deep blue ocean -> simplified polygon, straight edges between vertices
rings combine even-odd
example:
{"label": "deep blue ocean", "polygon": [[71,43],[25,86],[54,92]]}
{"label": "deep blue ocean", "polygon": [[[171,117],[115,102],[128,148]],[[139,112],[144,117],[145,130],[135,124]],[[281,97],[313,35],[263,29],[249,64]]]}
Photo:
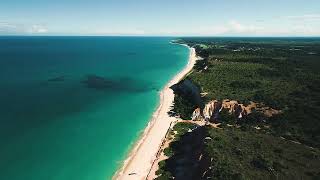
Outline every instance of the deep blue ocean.
{"label": "deep blue ocean", "polygon": [[29,37],[0,37],[0,180],[109,180],[125,158],[132,145],[146,126],[158,104],[159,92],[171,78],[181,70],[187,64],[189,53],[188,48],[178,45],[170,44],[171,38],[147,37]]}

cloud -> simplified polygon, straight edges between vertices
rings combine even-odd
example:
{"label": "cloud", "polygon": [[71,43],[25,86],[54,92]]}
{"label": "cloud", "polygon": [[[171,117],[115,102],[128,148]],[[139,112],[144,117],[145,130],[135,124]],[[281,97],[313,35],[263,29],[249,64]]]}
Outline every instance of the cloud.
{"label": "cloud", "polygon": [[[280,23],[270,22],[265,22],[261,23],[254,21],[254,24],[245,24],[235,20],[231,20],[227,23],[204,28],[194,29],[194,32],[188,34],[199,35],[206,35],[211,36],[209,35],[239,36],[320,36],[320,29],[319,24],[315,23],[307,22],[308,21],[314,21],[320,19],[320,15],[305,15],[303,16],[289,16],[285,18],[290,19],[299,19],[299,21],[290,22],[290,21],[281,20]],[[301,20],[304,19],[304,21]]]}
{"label": "cloud", "polygon": [[0,27],[1,29],[12,28],[16,28],[16,26],[12,24],[5,22],[0,22]]}
{"label": "cloud", "polygon": [[89,34],[100,35],[144,35],[147,33],[144,30],[140,29],[134,29],[136,28],[131,29],[127,28],[129,29],[117,29],[112,28],[108,29],[102,29],[91,31],[92,30],[87,30],[88,35]]}
{"label": "cloud", "polygon": [[6,22],[0,22],[0,33],[10,33],[8,32],[12,33],[16,33],[17,32],[19,28],[18,28],[17,24],[13,24]]}
{"label": "cloud", "polygon": [[225,24],[220,25],[212,26],[208,28],[204,28],[200,29],[200,34],[209,35],[216,35],[235,34],[255,34],[264,29],[265,28],[256,25],[248,24],[243,24],[235,20],[231,20]]}
{"label": "cloud", "polygon": [[320,21],[320,14],[304,14],[306,15],[292,16],[287,16],[284,18],[290,19],[288,20],[303,21]]}
{"label": "cloud", "polygon": [[[204,36],[320,36],[320,14],[307,14],[303,15],[283,16],[281,17],[255,20],[243,22],[233,19],[217,24],[204,23],[203,25],[192,25],[185,26],[183,25],[175,27],[170,26],[161,28],[142,28],[138,23],[137,27],[109,27],[111,28],[103,27],[97,28],[91,27],[73,32],[69,32],[69,34],[99,35],[135,35],[139,36],[144,35],[162,35],[195,36],[199,35]],[[4,35],[11,34],[15,35],[24,34],[45,34],[52,33],[44,24],[26,24],[12,23],[4,21],[0,21],[0,35]]]}
{"label": "cloud", "polygon": [[213,26],[208,28],[202,28],[200,31],[201,34],[213,35],[217,35],[229,33],[227,32],[230,31],[228,27],[225,25],[215,25],[217,26]]}
{"label": "cloud", "polygon": [[6,22],[0,21],[0,34],[10,35],[23,34],[36,34],[47,33],[48,31],[48,29],[43,25],[33,24],[35,25],[30,25],[15,23]]}
{"label": "cloud", "polygon": [[[157,35],[180,36],[248,36],[320,36],[320,24],[314,23],[310,21],[314,21],[320,18],[320,15],[313,14],[313,15],[292,16],[280,17],[276,19],[268,20],[253,20],[250,22],[244,23],[240,21],[236,20],[230,20],[220,24],[210,25],[203,24],[203,26],[191,25],[187,27],[168,27],[153,29],[145,30],[138,28],[118,28],[114,27],[110,28],[102,28],[98,30],[87,29],[87,34],[100,35],[145,35],[150,36]],[[309,19],[308,21],[303,21],[300,19]],[[291,20],[296,20],[299,19],[301,20],[291,22]]]}
{"label": "cloud", "polygon": [[48,31],[49,30],[45,27],[41,25],[33,25],[31,28],[30,32],[33,33],[47,33]]}
{"label": "cloud", "polygon": [[230,32],[241,33],[257,33],[257,32],[262,30],[265,28],[258,26],[254,25],[250,25],[242,24],[234,20],[233,20],[229,22],[229,30]]}

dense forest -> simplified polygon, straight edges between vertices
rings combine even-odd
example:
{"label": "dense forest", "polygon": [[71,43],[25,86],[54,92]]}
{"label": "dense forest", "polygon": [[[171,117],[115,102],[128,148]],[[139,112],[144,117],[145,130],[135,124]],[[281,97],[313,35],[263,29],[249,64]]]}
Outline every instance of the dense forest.
{"label": "dense forest", "polygon": [[[186,77],[204,93],[203,101],[231,99],[247,105],[251,101],[256,102],[277,110],[282,113],[268,117],[258,112],[253,112],[239,121],[227,113],[221,116],[220,128],[202,127],[192,132],[181,131],[181,137],[172,142],[167,152],[171,152],[169,158],[161,163],[157,179],[182,179],[242,179],[315,179],[320,178],[320,44],[320,38],[202,38],[181,38],[178,42],[187,44],[196,49],[197,55],[204,59],[197,61],[192,73]],[[174,112],[184,119],[189,119],[195,107],[189,97],[179,94],[175,95]],[[189,175],[184,177],[181,169],[187,170]],[[175,164],[179,161],[185,163]]]}

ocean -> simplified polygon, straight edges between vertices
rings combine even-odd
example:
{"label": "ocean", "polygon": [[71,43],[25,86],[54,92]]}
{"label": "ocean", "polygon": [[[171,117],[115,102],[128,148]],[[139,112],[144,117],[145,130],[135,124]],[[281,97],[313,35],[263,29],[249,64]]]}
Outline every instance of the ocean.
{"label": "ocean", "polygon": [[103,180],[110,179],[122,162],[141,133],[148,123],[159,102],[159,92],[171,78],[184,68],[188,61],[189,51],[187,47],[169,43],[173,38],[159,37],[49,37],[9,36],[0,38],[0,180]]}

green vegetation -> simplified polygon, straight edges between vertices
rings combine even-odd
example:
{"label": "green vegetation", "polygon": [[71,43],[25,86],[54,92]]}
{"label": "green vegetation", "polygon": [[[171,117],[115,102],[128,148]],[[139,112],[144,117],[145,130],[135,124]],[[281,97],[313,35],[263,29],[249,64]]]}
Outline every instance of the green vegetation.
{"label": "green vegetation", "polygon": [[[219,129],[215,129],[209,126],[198,128],[191,132],[182,132],[166,151],[171,153],[169,159],[163,161],[160,169],[159,178],[166,179],[296,179],[320,179],[320,56],[320,38],[184,38],[179,41],[195,47],[197,54],[204,58],[196,63],[194,70],[187,78],[208,95],[203,98],[204,102],[215,99],[219,100],[230,99],[246,104],[252,101],[263,104],[274,109],[281,110],[280,114],[269,117],[260,112],[255,111],[238,121],[225,110],[220,113],[221,124]],[[189,117],[195,106],[187,97],[176,95],[174,109],[182,117]]]}
{"label": "green vegetation", "polygon": [[318,149],[313,149],[301,144],[297,144],[287,140],[257,132],[256,133],[235,128],[217,129],[208,128],[208,136],[212,138],[212,140],[205,143],[205,148],[204,152],[210,159],[207,166],[212,168],[207,172],[206,177],[212,177],[215,179],[310,179],[318,177],[320,172],[320,153]]}
{"label": "green vegetation", "polygon": [[174,104],[173,109],[169,112],[173,115],[179,115],[182,119],[186,119],[186,120],[191,118],[193,110],[197,108],[198,107],[204,107],[203,102],[200,93],[200,88],[193,84],[189,79],[185,78],[178,83],[170,87],[174,92],[175,95],[174,100]]}
{"label": "green vegetation", "polygon": [[[158,179],[173,179],[173,177],[180,179],[239,179],[316,179],[320,177],[320,151],[316,149],[281,138],[263,133],[256,129],[244,130],[240,128],[230,127],[222,129],[216,129],[209,127],[199,127],[192,132],[188,132],[184,130],[179,134],[179,140],[174,140],[169,147],[171,152],[170,158],[159,163],[159,170],[157,171]],[[187,123],[178,123],[177,126],[191,126]]]}
{"label": "green vegetation", "polygon": [[172,111],[173,112],[178,112],[180,118],[188,120],[192,115],[192,113],[197,106],[190,100],[189,96],[188,96],[181,94],[176,93],[174,99],[174,105]]}
{"label": "green vegetation", "polygon": [[159,162],[159,169],[156,173],[158,176],[157,180],[168,179],[173,179],[174,176],[177,179],[189,179],[193,177],[194,171],[198,171],[196,167],[195,170],[193,167],[197,166],[196,161],[199,156],[198,151],[199,147],[203,147],[202,140],[205,134],[204,127],[198,127],[194,124],[190,123],[177,123],[173,128],[171,135],[174,135],[174,138],[169,147],[164,151],[169,152],[169,159]]}
{"label": "green vegetation", "polygon": [[[248,130],[244,130],[240,128],[230,127],[222,129],[216,129],[209,127],[200,127],[192,132],[183,131],[179,136],[180,140],[175,140],[170,146],[171,151],[173,152],[169,159],[160,162],[157,174],[159,175],[158,179],[173,179],[173,177],[180,179],[206,179],[210,178],[215,179],[301,179],[317,179],[320,175],[320,151],[316,149],[284,139],[265,134],[255,129]],[[178,126],[189,126],[189,123],[179,123]]]}
{"label": "green vegetation", "polygon": [[173,155],[174,155],[174,149],[172,147],[176,142],[180,140],[181,136],[185,135],[188,131],[193,129],[196,128],[195,124],[189,123],[177,123],[170,132],[170,135],[173,136],[174,136],[174,138],[171,143],[169,147],[165,149],[164,150],[164,154],[169,157]]}
{"label": "green vegetation", "polygon": [[[269,107],[283,111],[283,113],[275,117],[268,119],[268,123],[271,127],[271,131],[279,136],[283,136],[309,145],[315,147],[320,147],[320,60],[320,39],[299,38],[295,39],[283,38],[278,39],[268,38],[187,38],[182,39],[191,46],[195,47],[198,55],[202,56],[204,59],[197,62],[194,72],[190,74],[187,78],[201,88],[202,92],[208,93],[204,100],[206,101],[214,99],[231,99],[246,104],[250,101],[262,103]],[[180,103],[176,108],[178,113],[180,113],[184,116],[189,115],[193,110],[189,104]],[[208,48],[202,48],[203,43]],[[179,101],[183,102],[180,97]]]}

